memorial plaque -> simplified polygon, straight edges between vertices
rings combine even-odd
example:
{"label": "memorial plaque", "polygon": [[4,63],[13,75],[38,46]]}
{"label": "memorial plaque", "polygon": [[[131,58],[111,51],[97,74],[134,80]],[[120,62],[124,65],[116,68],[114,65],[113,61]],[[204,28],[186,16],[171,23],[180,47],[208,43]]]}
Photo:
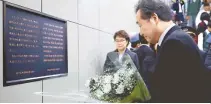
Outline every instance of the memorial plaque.
{"label": "memorial plaque", "polygon": [[26,8],[20,7],[16,5],[5,2],[4,5],[4,24],[3,35],[4,41],[3,39],[4,53],[4,86],[12,85],[17,84],[40,80],[46,78],[63,76],[67,75],[68,71],[67,58],[67,24],[65,20],[60,19],[32,10]]}

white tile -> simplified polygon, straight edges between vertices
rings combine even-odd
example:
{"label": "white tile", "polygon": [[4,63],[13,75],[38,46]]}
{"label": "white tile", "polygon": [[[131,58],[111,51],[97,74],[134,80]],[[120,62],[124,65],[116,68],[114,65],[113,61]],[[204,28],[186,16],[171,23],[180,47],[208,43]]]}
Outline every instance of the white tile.
{"label": "white tile", "polygon": [[67,20],[77,22],[77,0],[42,0],[42,4],[43,6],[42,8],[43,12],[57,17]]}
{"label": "white tile", "polygon": [[136,24],[135,12],[135,8],[134,7],[137,2],[137,0],[100,0],[100,29],[107,32],[113,33],[121,29],[126,30],[128,32],[135,32],[139,31],[138,28],[138,26]]}
{"label": "white tile", "polygon": [[105,62],[106,57],[107,53],[115,50],[115,46],[113,38],[113,35],[112,34],[108,34],[106,33],[100,32],[100,46],[99,50],[100,54],[100,61],[99,59],[101,68],[100,72],[102,73],[103,69],[102,69]]}
{"label": "white tile", "polygon": [[[3,58],[3,54],[0,54],[0,77],[0,103],[33,103],[41,103],[42,101],[42,97],[34,94],[35,92],[39,92],[42,91],[42,85],[41,81],[28,83],[24,84],[16,85],[5,87],[3,87]],[[2,15],[2,3],[0,0],[0,20],[3,20]],[[3,52],[3,39],[1,36],[0,48],[0,52]],[[3,23],[2,22],[4,21],[0,21],[0,31],[2,32]],[[24,1],[27,1],[25,0],[20,1],[20,3]],[[33,3],[36,0],[32,0]],[[10,1],[14,1],[16,0],[12,0]],[[28,3],[30,2],[25,2]]]}
{"label": "white tile", "polygon": [[79,9],[78,8],[79,23],[80,23],[87,26],[99,29],[99,0],[77,0],[79,1],[78,3],[78,7]]}
{"label": "white tile", "polygon": [[[34,82],[23,84],[11,86],[5,87],[4,88],[2,84],[0,84],[1,88],[0,86],[0,103],[41,103],[42,101],[42,96],[39,96],[34,93],[39,92],[43,91],[42,90],[42,85],[41,81],[37,81],[39,82]],[[0,80],[1,82],[3,81],[1,80]],[[2,79],[1,77],[0,79]]]}
{"label": "white tile", "polygon": [[99,43],[99,32],[95,30],[86,27],[80,26],[79,27],[79,90],[86,90],[85,85],[86,80],[87,80],[91,77],[95,76],[97,71],[100,67],[99,58],[99,49],[98,51]]}
{"label": "white tile", "polygon": [[46,92],[53,96],[44,96],[44,103],[67,103],[72,102],[74,101],[70,99],[72,98],[61,97],[66,93],[69,93],[73,91],[78,91],[78,55],[78,36],[77,25],[72,23],[69,23],[68,21],[68,76],[64,77],[47,80],[44,80],[44,84],[43,82],[44,88],[44,92]]}
{"label": "white tile", "polygon": [[39,11],[41,11],[41,0],[5,0],[3,1],[8,1],[8,2],[20,5],[25,7]]}

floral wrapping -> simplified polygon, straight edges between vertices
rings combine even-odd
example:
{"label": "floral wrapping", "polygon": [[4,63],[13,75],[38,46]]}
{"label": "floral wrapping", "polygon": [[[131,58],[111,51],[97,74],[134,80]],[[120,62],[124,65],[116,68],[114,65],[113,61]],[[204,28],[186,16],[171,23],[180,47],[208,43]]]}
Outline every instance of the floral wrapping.
{"label": "floral wrapping", "polygon": [[147,101],[151,99],[151,97],[147,88],[144,82],[135,65],[132,60],[128,54],[124,54],[121,60],[122,61],[119,61],[118,54],[117,52],[112,52],[107,55],[107,58],[104,67],[104,73],[100,75],[93,77],[89,80],[88,80],[86,85],[89,89],[89,92],[92,98],[102,101],[107,102],[118,103],[124,103],[139,102],[143,102]]}

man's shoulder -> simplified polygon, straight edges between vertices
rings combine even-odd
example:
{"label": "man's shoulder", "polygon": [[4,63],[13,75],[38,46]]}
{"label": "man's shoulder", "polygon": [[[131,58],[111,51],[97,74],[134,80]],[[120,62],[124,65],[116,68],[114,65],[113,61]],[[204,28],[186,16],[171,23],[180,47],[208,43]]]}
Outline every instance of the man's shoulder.
{"label": "man's shoulder", "polygon": [[132,51],[128,50],[127,53],[134,56],[135,54],[136,56],[136,53]]}
{"label": "man's shoulder", "polygon": [[164,43],[168,41],[176,41],[180,42],[184,44],[188,44],[186,43],[190,44],[194,44],[194,41],[190,35],[186,33],[182,30],[176,30],[170,34],[167,38]]}
{"label": "man's shoulder", "polygon": [[149,52],[153,52],[153,51],[149,46],[145,45],[141,45],[138,49],[137,51],[140,51],[144,53]]}
{"label": "man's shoulder", "polygon": [[131,58],[135,58],[137,55],[138,54],[129,50],[128,49],[125,53],[129,55]]}

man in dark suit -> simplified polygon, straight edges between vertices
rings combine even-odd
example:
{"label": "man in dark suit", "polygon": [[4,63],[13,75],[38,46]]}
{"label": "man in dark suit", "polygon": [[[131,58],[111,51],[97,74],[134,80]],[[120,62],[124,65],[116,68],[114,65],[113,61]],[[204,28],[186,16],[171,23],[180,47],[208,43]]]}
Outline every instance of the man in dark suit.
{"label": "man in dark suit", "polygon": [[196,29],[192,27],[188,26],[182,26],[181,29],[192,37],[197,44],[198,42],[198,33]]}
{"label": "man in dark suit", "polygon": [[145,82],[149,89],[148,80],[148,71],[152,69],[153,67],[153,65],[155,61],[155,56],[153,50],[147,45],[149,44],[143,44],[139,41],[141,40],[145,40],[146,39],[141,39],[145,37],[140,37],[142,36],[138,33],[130,37],[131,47],[132,47],[131,50],[137,54],[139,61],[139,63],[140,67],[139,72],[143,78]]}
{"label": "man in dark suit", "polygon": [[170,9],[166,4],[159,0],[140,0],[136,7],[136,13],[137,23],[139,26],[141,31],[144,35],[148,42],[154,44],[158,43],[158,49],[156,61],[155,68],[150,79],[150,86],[151,86],[150,90],[152,97],[152,102],[209,102],[211,98],[209,95],[210,93],[210,86],[209,77],[205,74],[207,74],[201,58],[199,49],[194,41],[191,37],[172,22],[171,17],[171,13]]}
{"label": "man in dark suit", "polygon": [[[196,44],[198,43],[198,34],[200,34],[196,31],[197,30],[193,28],[188,26],[184,26],[180,28],[182,29],[182,30],[192,37],[192,40],[193,38]],[[200,51],[203,62],[205,61],[206,53],[205,51],[201,50]]]}

